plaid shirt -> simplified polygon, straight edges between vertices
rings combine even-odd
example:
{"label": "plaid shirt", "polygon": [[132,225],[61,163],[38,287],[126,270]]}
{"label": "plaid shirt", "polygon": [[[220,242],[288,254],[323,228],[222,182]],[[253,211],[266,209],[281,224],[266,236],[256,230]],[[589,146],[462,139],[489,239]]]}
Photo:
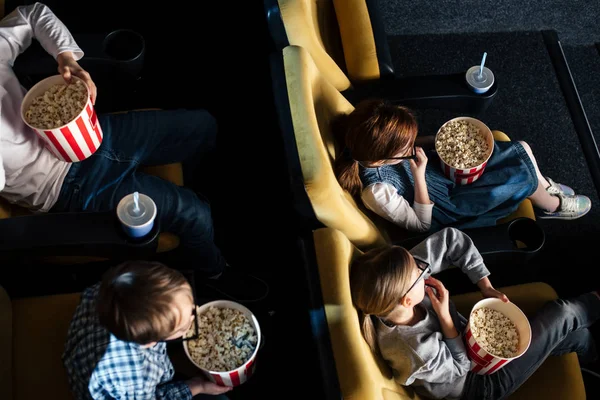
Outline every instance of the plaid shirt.
{"label": "plaid shirt", "polygon": [[77,399],[121,399],[126,400],[158,399],[191,400],[192,396],[188,387],[184,382],[166,383],[172,379],[174,374],[173,367],[166,352],[166,343],[159,343],[150,348],[144,348],[138,344],[118,339],[99,324],[95,306],[99,283],[83,291],[81,302],[77,308],[69,329],[65,350],[62,357],[73,393]]}

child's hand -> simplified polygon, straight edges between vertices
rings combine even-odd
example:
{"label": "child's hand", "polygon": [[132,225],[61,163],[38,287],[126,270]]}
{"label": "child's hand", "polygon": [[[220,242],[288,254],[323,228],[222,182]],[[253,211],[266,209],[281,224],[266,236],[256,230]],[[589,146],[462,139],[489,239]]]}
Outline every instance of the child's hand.
{"label": "child's hand", "polygon": [[431,301],[433,307],[436,313],[440,319],[450,318],[449,305],[449,292],[442,283],[442,282],[432,277],[430,277],[425,280],[426,287],[426,291]]}
{"label": "child's hand", "polygon": [[410,168],[414,179],[417,179],[417,177],[424,178],[425,176],[425,172],[428,159],[424,151],[421,147],[416,147],[416,152],[417,160],[409,160],[410,164]]}
{"label": "child's hand", "polygon": [[63,77],[66,83],[71,83],[71,77],[74,75],[83,80],[89,89],[90,91],[92,104],[95,104],[97,96],[97,88],[89,73],[82,68],[74,58],[72,52],[67,51],[59,54],[57,58],[58,66],[58,71]]}
{"label": "child's hand", "polygon": [[479,287],[482,294],[484,298],[497,298],[505,302],[510,302],[507,296],[493,287],[488,277],[484,277],[477,282],[477,286]]}
{"label": "child's hand", "polygon": [[501,300],[506,303],[510,301],[509,300],[507,296],[503,293],[497,290],[490,286],[491,287],[486,287],[481,289],[481,292],[484,298],[497,298]]}
{"label": "child's hand", "polygon": [[186,383],[190,389],[192,396],[196,396],[198,394],[202,394],[217,395],[225,393],[231,390],[233,387],[221,386],[209,381],[206,378],[199,376],[193,378],[186,381]]}

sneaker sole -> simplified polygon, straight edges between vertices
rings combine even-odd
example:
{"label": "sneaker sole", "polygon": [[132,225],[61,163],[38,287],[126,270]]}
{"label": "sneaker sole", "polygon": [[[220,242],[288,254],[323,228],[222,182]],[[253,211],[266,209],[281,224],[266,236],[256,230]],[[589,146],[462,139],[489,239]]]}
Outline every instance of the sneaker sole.
{"label": "sneaker sole", "polygon": [[551,219],[568,220],[572,220],[580,218],[586,215],[586,214],[592,209],[588,210],[584,213],[580,215],[576,216],[556,216],[540,215],[536,215],[537,218],[542,219]]}

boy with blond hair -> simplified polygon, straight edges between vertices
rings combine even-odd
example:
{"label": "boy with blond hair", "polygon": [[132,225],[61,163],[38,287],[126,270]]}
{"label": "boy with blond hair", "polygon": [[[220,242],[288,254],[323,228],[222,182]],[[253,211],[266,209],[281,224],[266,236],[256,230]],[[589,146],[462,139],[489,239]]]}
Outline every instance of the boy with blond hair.
{"label": "boy with blond hair", "polygon": [[219,395],[232,389],[217,385],[198,376],[188,380],[172,382],[174,370],[166,351],[166,341],[182,337],[193,323],[194,315],[194,298],[190,284],[180,272],[157,262],[137,261],[128,261],[110,269],[103,277],[101,282],[85,290],[70,325],[63,360],[75,399],[166,399],[187,400],[198,394]]}

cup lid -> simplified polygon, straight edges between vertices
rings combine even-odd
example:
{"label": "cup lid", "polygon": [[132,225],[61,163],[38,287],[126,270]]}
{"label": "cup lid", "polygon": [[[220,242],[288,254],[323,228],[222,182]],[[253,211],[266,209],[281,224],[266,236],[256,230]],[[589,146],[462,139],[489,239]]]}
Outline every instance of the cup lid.
{"label": "cup lid", "polygon": [[473,66],[467,71],[466,76],[466,80],[469,85],[473,87],[483,89],[488,88],[492,86],[494,82],[494,75],[492,71],[487,67],[483,67],[481,75],[479,74],[480,70],[480,66]]}
{"label": "cup lid", "polygon": [[150,197],[144,194],[139,193],[139,199],[137,209],[134,199],[134,194],[132,193],[120,199],[117,208],[117,215],[122,224],[132,227],[140,227],[149,223],[156,217],[157,211],[156,205]]}

